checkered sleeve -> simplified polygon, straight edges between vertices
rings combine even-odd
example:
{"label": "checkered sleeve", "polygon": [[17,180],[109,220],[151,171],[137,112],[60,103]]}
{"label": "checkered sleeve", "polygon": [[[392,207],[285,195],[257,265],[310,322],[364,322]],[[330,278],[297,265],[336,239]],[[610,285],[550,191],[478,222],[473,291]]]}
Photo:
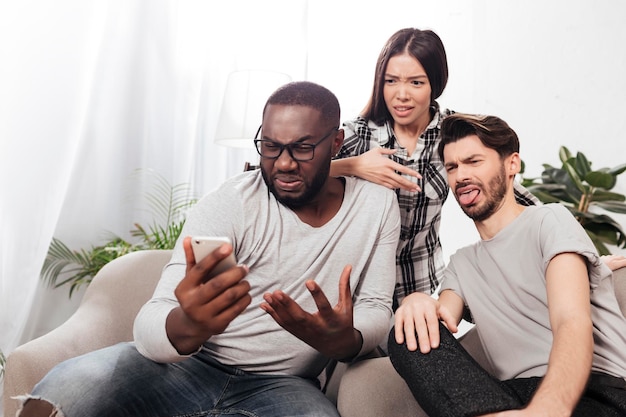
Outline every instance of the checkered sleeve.
{"label": "checkered sleeve", "polygon": [[368,151],[372,148],[371,142],[373,137],[372,132],[366,119],[358,117],[352,121],[344,122],[343,127],[345,134],[344,142],[335,159],[340,159],[360,155]]}
{"label": "checkered sleeve", "polygon": [[514,192],[515,198],[518,204],[525,206],[540,205],[541,203],[539,199],[531,193],[523,186],[516,181],[514,184]]}

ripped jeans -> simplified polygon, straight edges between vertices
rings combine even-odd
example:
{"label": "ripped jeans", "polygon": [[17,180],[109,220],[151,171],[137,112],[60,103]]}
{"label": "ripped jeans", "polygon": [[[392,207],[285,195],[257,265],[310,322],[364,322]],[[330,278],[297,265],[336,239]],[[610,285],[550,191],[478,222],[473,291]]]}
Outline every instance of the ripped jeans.
{"label": "ripped jeans", "polygon": [[25,398],[36,398],[48,401],[54,405],[58,416],[73,417],[126,416],[130,417],[199,416],[234,416],[263,417],[326,416],[339,417],[336,407],[328,400],[318,387],[317,382],[293,376],[252,374],[219,363],[203,351],[181,362],[166,364],[155,363],[139,354],[132,343],[122,343],[65,361],[54,368],[36,385],[31,395]]}

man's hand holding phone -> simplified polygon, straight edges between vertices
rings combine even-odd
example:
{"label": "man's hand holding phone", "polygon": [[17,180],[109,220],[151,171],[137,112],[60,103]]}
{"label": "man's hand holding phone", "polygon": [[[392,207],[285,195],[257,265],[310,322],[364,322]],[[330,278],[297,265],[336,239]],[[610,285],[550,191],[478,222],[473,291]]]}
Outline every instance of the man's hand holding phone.
{"label": "man's hand holding phone", "polygon": [[[191,242],[192,248],[196,264],[211,254],[215,250],[225,244],[231,245],[230,239],[226,237],[192,237]],[[229,255],[218,262],[207,275],[210,278],[223,272],[232,267],[236,266],[237,262],[234,254],[231,250]]]}
{"label": "man's hand holding phone", "polygon": [[183,243],[187,266],[185,276],[174,291],[180,305],[171,311],[166,322],[166,331],[171,342],[180,354],[190,354],[198,350],[201,345],[212,336],[223,332],[231,321],[241,313],[251,303],[250,284],[243,279],[249,272],[245,265],[234,265],[233,248],[231,244],[219,241],[216,249],[212,250],[202,259],[196,259],[192,246],[205,246],[201,243],[212,239],[185,237]]}

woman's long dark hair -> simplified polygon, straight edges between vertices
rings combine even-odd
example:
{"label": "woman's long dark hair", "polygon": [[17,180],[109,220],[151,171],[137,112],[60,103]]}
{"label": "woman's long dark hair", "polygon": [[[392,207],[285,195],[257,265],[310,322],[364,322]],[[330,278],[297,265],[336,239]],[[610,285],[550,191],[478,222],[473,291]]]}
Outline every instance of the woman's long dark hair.
{"label": "woman's long dark hair", "polygon": [[383,91],[387,66],[389,61],[392,57],[406,52],[420,62],[427,74],[432,91],[431,96],[431,105],[438,108],[436,100],[444,91],[448,78],[448,69],[446,53],[443,43],[437,34],[430,30],[423,30],[412,28],[406,28],[398,31],[391,36],[381,51],[378,58],[372,95],[362,115],[366,119],[371,120],[381,125],[392,118],[390,113],[385,104]]}

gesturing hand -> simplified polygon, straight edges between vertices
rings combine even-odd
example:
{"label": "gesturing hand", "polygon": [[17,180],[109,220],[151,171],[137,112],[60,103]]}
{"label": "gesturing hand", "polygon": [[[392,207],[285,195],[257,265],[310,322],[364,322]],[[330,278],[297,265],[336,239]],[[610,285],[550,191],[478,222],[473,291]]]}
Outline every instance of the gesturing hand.
{"label": "gesturing hand", "polygon": [[374,148],[354,158],[358,163],[358,168],[357,175],[362,178],[367,180],[392,189],[401,188],[408,191],[417,192],[421,191],[417,184],[403,177],[399,174],[404,174],[412,176],[416,178],[422,178],[419,173],[407,167],[392,160],[385,156],[395,153],[395,149]]}
{"label": "gesturing hand", "polygon": [[339,282],[339,300],[333,308],[316,281],[310,280],[305,283],[316,304],[318,311],[314,313],[309,313],[303,310],[295,301],[280,290],[264,294],[265,303],[261,303],[261,308],[273,317],[276,322],[286,330],[328,357],[335,359],[345,359],[353,357],[360,351],[362,340],[359,332],[353,328],[353,304],[349,284],[351,266],[347,265],[342,272]]}
{"label": "gesturing hand", "polygon": [[227,244],[221,246],[196,264],[191,245],[191,238],[186,237],[183,242],[187,263],[186,274],[173,292],[181,305],[173,310],[167,318],[166,327],[168,337],[179,353],[186,354],[194,352],[205,341],[212,336],[223,332],[231,321],[239,315],[251,302],[251,298],[249,294],[250,286],[248,282],[243,280],[248,271],[246,266],[237,266],[230,269],[209,279],[210,272],[219,262],[232,252],[233,248]]}

